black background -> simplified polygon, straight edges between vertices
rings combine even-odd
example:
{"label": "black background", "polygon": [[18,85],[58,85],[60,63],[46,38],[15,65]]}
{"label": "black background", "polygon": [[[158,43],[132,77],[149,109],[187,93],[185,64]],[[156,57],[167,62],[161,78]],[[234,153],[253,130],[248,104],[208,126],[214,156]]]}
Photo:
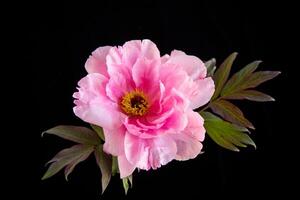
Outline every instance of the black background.
{"label": "black background", "polygon": [[[289,100],[291,85],[289,76],[292,66],[291,56],[294,43],[292,36],[297,25],[292,6],[287,2],[283,3],[255,1],[200,1],[196,2],[182,1],[151,1],[129,2],[102,1],[97,3],[88,3],[32,4],[20,13],[21,28],[24,33],[26,45],[24,57],[31,76],[25,85],[29,84],[30,105],[27,128],[31,131],[19,137],[25,140],[24,154],[19,155],[25,167],[20,171],[25,177],[16,181],[11,181],[16,195],[49,199],[128,199],[157,198],[161,196],[193,198],[198,199],[217,196],[237,198],[248,197],[258,198],[264,195],[272,196],[282,194],[289,196],[293,190],[292,182],[296,174],[290,172],[293,165],[289,159],[292,155],[290,146],[292,133],[285,128],[288,117],[286,110],[293,102]],[[237,153],[220,148],[207,137],[204,143],[204,153],[193,160],[182,162],[175,161],[155,171],[134,173],[134,186],[125,198],[121,183],[117,177],[113,178],[106,192],[100,198],[100,173],[92,157],[88,161],[78,165],[70,177],[69,183],[65,181],[62,173],[44,181],[40,180],[46,169],[43,165],[58,151],[73,144],[53,136],[39,137],[42,131],[59,124],[87,125],[75,116],[72,111],[73,103],[72,95],[79,79],[85,75],[84,63],[91,52],[99,46],[110,45],[121,45],[127,40],[149,38],[156,43],[162,54],[169,53],[175,48],[207,60],[215,56],[218,64],[233,51],[240,52],[232,70],[236,71],[246,64],[254,60],[263,60],[260,70],[279,70],[283,73],[277,78],[259,87],[259,89],[273,96],[277,101],[268,103],[238,102],[245,114],[256,127],[251,136],[257,144],[257,151],[250,147]]]}

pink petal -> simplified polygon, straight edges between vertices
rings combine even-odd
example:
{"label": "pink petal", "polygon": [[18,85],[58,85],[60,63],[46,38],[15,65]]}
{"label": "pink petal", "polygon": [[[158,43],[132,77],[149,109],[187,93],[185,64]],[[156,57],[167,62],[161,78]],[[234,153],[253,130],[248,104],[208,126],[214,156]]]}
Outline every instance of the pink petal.
{"label": "pink petal", "polygon": [[122,56],[123,54],[122,61],[123,63],[128,66],[131,67],[133,66],[140,55],[142,43],[140,40],[133,40],[125,43],[122,48]]}
{"label": "pink petal", "polygon": [[178,50],[173,50],[171,53],[171,57],[182,56],[182,55],[186,55],[187,54],[182,51]]}
{"label": "pink petal", "polygon": [[167,54],[165,54],[165,55],[161,57],[161,63],[163,64],[167,62],[169,60],[170,56]]}
{"label": "pink petal", "polygon": [[143,57],[150,60],[160,60],[160,53],[157,47],[151,40],[146,39],[142,41],[141,52],[141,57]]}
{"label": "pink petal", "polygon": [[151,96],[151,100],[150,105],[149,113],[160,113],[162,110],[162,101],[165,95],[165,88],[164,84],[160,81],[159,82],[159,89],[155,94]]}
{"label": "pink petal", "polygon": [[125,178],[131,175],[134,171],[136,167],[129,162],[126,157],[125,154],[121,156],[118,156],[118,162],[120,174],[120,178]]}
{"label": "pink petal", "polygon": [[[121,47],[117,48],[118,47],[112,47],[109,51],[106,58],[106,64],[109,65],[118,65],[122,64],[122,56]],[[109,73],[109,70],[108,71]]]}
{"label": "pink petal", "polygon": [[111,77],[106,87],[106,92],[108,97],[112,100],[117,103],[119,103],[121,98],[128,92],[134,89],[134,84],[131,79],[126,79],[122,74],[116,73],[115,74],[113,77]]}
{"label": "pink petal", "polygon": [[205,133],[206,131],[204,127],[204,120],[200,115],[199,113],[193,111],[189,111],[188,114],[188,123],[184,131],[182,132],[184,132],[190,136],[195,138],[199,141],[203,141],[205,137]]}
{"label": "pink petal", "polygon": [[149,162],[152,168],[155,169],[159,168],[162,165],[164,165],[168,163],[175,158],[177,150],[177,147],[175,141],[169,135],[165,135],[167,136],[158,137],[152,140],[152,147],[150,150],[149,158]]}
{"label": "pink petal", "polygon": [[110,101],[107,97],[105,91],[105,85],[108,79],[100,74],[90,74],[85,77],[79,81],[78,85],[81,86],[77,89],[80,91],[74,93],[74,98],[78,99],[74,101],[76,105],[73,109],[76,116],[89,123],[95,124],[108,129],[113,129],[121,126],[121,114],[118,110],[118,105]]}
{"label": "pink petal", "polygon": [[176,65],[168,63],[161,66],[160,71],[160,77],[159,77],[165,88],[166,93],[165,96],[169,96],[173,88],[177,89],[177,90],[182,87],[182,83],[183,84],[189,80],[189,77],[185,71],[180,68]]}
{"label": "pink petal", "polygon": [[116,47],[112,47],[110,50],[108,55],[107,56],[107,70],[109,75],[111,79],[120,79],[122,76],[122,81],[130,84],[133,83],[132,78],[132,74],[131,70],[132,66],[129,66],[123,63],[122,53],[122,49],[121,47],[117,48]]}
{"label": "pink petal", "polygon": [[188,121],[187,116],[181,111],[176,109],[166,120],[163,127],[161,127],[165,129],[169,132],[177,133],[183,130],[184,130],[187,125]]}
{"label": "pink petal", "polygon": [[203,62],[198,58],[194,56],[187,55],[183,52],[175,50],[175,51],[172,52],[170,58],[167,62],[168,63],[172,63],[181,66],[193,80],[200,78],[205,78],[206,76],[206,68]]}
{"label": "pink petal", "polygon": [[129,162],[134,165],[141,169],[149,170],[150,168],[157,169],[162,165],[166,164],[175,158],[177,150],[175,141],[170,136],[164,136],[151,139],[142,139],[132,135],[128,134],[125,137],[125,154]]}
{"label": "pink petal", "polygon": [[197,88],[190,97],[191,103],[191,108],[194,109],[199,108],[199,107],[204,105],[209,102],[215,90],[215,87],[214,82],[211,77],[207,77],[209,78],[201,79],[200,79],[195,82],[197,86]]}
{"label": "pink petal", "polygon": [[126,133],[124,142],[125,152],[126,157],[131,164],[136,165],[138,161],[139,161],[141,156],[142,150],[144,144],[140,138],[136,136],[129,133]]}
{"label": "pink petal", "polygon": [[108,76],[106,64],[106,57],[111,47],[112,46],[103,46],[105,47],[100,47],[96,49],[88,59],[85,64],[85,69],[86,69],[88,73],[99,73],[107,77]]}
{"label": "pink petal", "polygon": [[202,145],[198,140],[183,133],[179,134],[177,134],[173,135],[175,141],[177,146],[177,149],[176,160],[186,160],[195,158],[195,157],[201,153]]}
{"label": "pink petal", "polygon": [[141,169],[148,170],[152,167],[151,166],[149,162],[149,154],[151,139],[143,139],[127,133],[125,137],[125,141],[124,146],[125,144],[125,154],[128,161],[133,165]]}
{"label": "pink petal", "polygon": [[[159,79],[158,81],[159,75],[159,66],[156,60],[152,61],[148,60],[144,58],[139,58],[136,62],[132,69],[132,77],[134,81],[137,88],[141,88],[144,92],[152,93],[154,89],[157,92],[156,87],[158,90],[159,86]],[[153,87],[155,84],[155,88]]]}
{"label": "pink petal", "polygon": [[117,128],[113,130],[105,129],[104,130],[105,142],[103,148],[105,152],[113,155],[116,156],[124,154],[124,145],[125,129],[122,125],[120,128]]}

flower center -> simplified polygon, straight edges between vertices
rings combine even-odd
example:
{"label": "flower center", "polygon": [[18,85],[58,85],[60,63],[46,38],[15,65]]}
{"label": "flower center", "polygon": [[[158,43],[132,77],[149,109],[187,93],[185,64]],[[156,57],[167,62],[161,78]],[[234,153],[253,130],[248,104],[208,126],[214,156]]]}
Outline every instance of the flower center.
{"label": "flower center", "polygon": [[121,101],[120,104],[121,108],[126,114],[131,115],[137,115],[142,116],[147,112],[149,105],[148,101],[145,95],[142,91],[137,90],[133,90],[133,91],[127,93],[123,96]]}

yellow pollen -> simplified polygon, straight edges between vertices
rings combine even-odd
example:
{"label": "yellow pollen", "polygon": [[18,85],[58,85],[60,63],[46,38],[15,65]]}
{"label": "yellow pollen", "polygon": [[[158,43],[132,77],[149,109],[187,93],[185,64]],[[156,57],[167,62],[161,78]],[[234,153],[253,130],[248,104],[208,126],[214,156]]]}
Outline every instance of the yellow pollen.
{"label": "yellow pollen", "polygon": [[136,89],[137,90],[134,90],[125,94],[122,98],[121,102],[120,103],[121,108],[126,114],[131,115],[137,116],[142,116],[147,112],[149,105],[148,101],[144,93],[143,92]]}

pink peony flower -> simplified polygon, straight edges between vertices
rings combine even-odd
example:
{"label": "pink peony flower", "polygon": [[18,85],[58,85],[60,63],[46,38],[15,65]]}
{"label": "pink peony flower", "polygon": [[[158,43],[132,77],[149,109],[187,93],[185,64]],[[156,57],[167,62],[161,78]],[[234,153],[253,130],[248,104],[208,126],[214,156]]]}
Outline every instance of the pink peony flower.
{"label": "pink peony flower", "polygon": [[195,158],[201,151],[205,133],[203,125],[203,118],[193,110],[207,103],[214,93],[214,81],[210,78],[206,78],[206,69],[202,61],[198,57],[187,55],[183,51],[173,50],[170,55],[161,56],[155,44],[149,40],[126,42],[123,46],[113,47],[107,46],[96,49],[86,62],[85,67],[89,74],[78,82],[78,92],[74,93],[75,102],[74,113],[84,121],[103,127],[105,138],[104,151],[118,157],[118,161],[121,178],[129,176],[136,168],[148,170],[155,169],[173,160],[185,160]]}

